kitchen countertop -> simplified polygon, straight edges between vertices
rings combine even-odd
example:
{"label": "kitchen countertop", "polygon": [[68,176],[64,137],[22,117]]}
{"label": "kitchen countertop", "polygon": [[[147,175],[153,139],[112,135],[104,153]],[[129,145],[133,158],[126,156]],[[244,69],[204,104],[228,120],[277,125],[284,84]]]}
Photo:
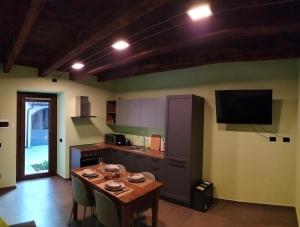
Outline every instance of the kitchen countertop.
{"label": "kitchen countertop", "polygon": [[152,150],[140,147],[136,147],[136,149],[135,149],[131,146],[119,146],[110,144],[102,143],[95,143],[97,144],[92,144],[80,145],[70,146],[71,148],[75,148],[79,150],[81,152],[85,152],[101,150],[110,149],[118,150],[118,151],[131,153],[160,159],[164,159],[164,152]]}

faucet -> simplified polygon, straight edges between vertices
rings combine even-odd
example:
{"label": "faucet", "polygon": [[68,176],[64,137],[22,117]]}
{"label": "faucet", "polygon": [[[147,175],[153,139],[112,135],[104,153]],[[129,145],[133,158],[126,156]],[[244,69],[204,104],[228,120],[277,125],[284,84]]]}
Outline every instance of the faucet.
{"label": "faucet", "polygon": [[143,138],[143,146],[145,149],[146,145],[146,139],[144,135],[140,136]]}

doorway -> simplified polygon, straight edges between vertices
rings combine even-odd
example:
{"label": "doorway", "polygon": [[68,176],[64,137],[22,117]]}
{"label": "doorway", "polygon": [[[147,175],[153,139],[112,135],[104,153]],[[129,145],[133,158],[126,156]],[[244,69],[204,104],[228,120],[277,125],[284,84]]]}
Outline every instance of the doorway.
{"label": "doorway", "polygon": [[56,169],[57,163],[56,159],[57,155],[57,99],[56,94],[36,93],[32,93],[18,92],[17,95],[17,141],[17,180],[30,179],[50,176],[56,174]]}

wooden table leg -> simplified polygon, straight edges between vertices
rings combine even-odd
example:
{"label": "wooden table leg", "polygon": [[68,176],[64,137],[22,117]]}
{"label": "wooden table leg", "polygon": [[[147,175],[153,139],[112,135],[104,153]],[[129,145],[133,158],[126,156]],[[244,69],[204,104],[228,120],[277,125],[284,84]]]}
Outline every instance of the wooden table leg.
{"label": "wooden table leg", "polygon": [[130,227],[132,214],[129,206],[124,204],[125,205],[121,205],[121,226],[124,227]]}
{"label": "wooden table leg", "polygon": [[159,200],[159,191],[160,190],[156,191],[154,200],[152,206],[152,227],[157,227],[158,223],[158,216]]}

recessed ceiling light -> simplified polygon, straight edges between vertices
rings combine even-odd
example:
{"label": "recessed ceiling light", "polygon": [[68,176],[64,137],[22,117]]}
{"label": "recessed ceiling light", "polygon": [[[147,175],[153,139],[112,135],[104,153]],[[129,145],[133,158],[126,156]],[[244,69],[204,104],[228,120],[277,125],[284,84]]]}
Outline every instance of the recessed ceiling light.
{"label": "recessed ceiling light", "polygon": [[83,68],[84,66],[84,64],[79,62],[75,62],[77,63],[74,63],[71,67],[76,70],[79,70]]}
{"label": "recessed ceiling light", "polygon": [[121,50],[125,49],[129,47],[129,43],[127,43],[127,42],[123,40],[120,40],[116,42],[111,46],[115,49],[120,50]]}
{"label": "recessed ceiling light", "polygon": [[192,20],[195,21],[199,19],[200,19],[211,16],[212,14],[212,12],[209,4],[205,4],[201,5],[191,8],[187,13]]}

